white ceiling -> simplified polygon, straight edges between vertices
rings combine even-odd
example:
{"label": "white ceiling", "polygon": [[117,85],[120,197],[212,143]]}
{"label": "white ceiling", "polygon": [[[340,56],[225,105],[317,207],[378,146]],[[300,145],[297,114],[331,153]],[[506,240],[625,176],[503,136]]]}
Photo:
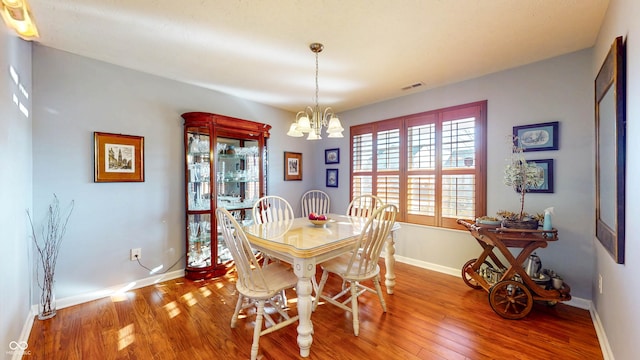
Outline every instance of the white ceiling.
{"label": "white ceiling", "polygon": [[[308,47],[311,42],[322,42],[326,47],[319,57],[319,98],[321,106],[331,106],[338,112],[514,67],[593,46],[609,0],[215,0],[29,0],[41,36],[36,41],[44,45],[129,68],[204,87],[291,111],[298,111],[315,101],[315,57]],[[420,81],[424,86],[405,91],[400,89]]]}

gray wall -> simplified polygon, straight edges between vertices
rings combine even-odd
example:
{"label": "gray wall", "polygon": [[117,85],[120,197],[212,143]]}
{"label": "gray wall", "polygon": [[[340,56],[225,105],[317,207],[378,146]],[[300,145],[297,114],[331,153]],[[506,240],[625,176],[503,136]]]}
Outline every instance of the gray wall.
{"label": "gray wall", "polygon": [[[519,207],[519,198],[513,190],[503,184],[503,169],[511,148],[507,140],[513,126],[552,121],[560,121],[560,150],[525,153],[527,159],[555,159],[555,194],[526,194],[525,209],[530,213],[541,212],[549,206],[555,207],[554,225],[559,231],[559,241],[537,251],[545,267],[558,271],[571,286],[573,296],[585,299],[591,299],[593,244],[593,166],[594,135],[592,111],[591,50],[578,52],[459,83],[379,103],[341,114],[342,118],[352,125],[487,99],[488,107],[488,215],[502,209],[516,211]],[[456,269],[455,275],[466,261],[479,255],[481,249],[468,233],[420,226],[404,225],[407,230],[401,233],[397,246],[397,255],[429,263],[427,267]],[[342,199],[349,197],[348,177],[349,163],[341,162],[341,186],[335,197]],[[340,146],[347,155],[349,144],[346,138]]]}
{"label": "gray wall", "polygon": [[[596,43],[592,59],[591,79],[594,79],[615,37],[623,36],[627,46],[627,162],[626,189],[626,238],[625,265],[620,265],[615,263],[611,257],[596,239],[593,240],[596,252],[594,278],[592,283],[594,303],[607,335],[613,356],[619,360],[634,359],[638,357],[635,343],[640,337],[640,311],[637,306],[637,300],[640,296],[640,239],[640,224],[634,221],[635,215],[640,214],[640,189],[637,185],[640,181],[640,106],[640,24],[640,3],[636,0],[611,0],[607,14]],[[603,279],[603,293],[599,294],[597,282],[599,273]]]}
{"label": "gray wall", "polygon": [[[9,345],[11,341],[20,341],[24,323],[30,311],[30,296],[32,270],[28,220],[25,211],[31,207],[32,175],[32,161],[31,138],[32,120],[24,115],[14,101],[14,97],[31,112],[31,48],[30,44],[17,38],[4,26],[0,26],[0,166],[0,232],[0,295],[0,354],[7,357],[11,352]],[[19,76],[17,84],[10,75],[11,65]],[[30,96],[24,96],[18,87],[20,83]]]}

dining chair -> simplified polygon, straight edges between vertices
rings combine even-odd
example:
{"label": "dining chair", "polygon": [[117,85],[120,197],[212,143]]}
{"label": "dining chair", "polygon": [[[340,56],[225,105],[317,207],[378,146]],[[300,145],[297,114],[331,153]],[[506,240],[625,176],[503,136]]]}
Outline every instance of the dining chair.
{"label": "dining chair", "polygon": [[[387,310],[380,283],[380,268],[378,262],[384,243],[394,225],[397,212],[397,206],[391,204],[387,204],[375,210],[367,220],[356,243],[351,252],[321,264],[322,274],[317,294],[313,303],[313,310],[317,308],[320,299],[352,313],[354,335],[359,336],[358,297],[365,292],[377,293],[379,299],[384,312]],[[322,292],[330,274],[334,274],[340,277],[343,281],[342,291],[334,295],[324,295]],[[373,280],[375,290],[362,284],[362,281]],[[346,305],[350,302],[350,306]]]}
{"label": "dining chair", "polygon": [[303,194],[301,200],[302,216],[307,218],[310,213],[325,214],[329,213],[330,209],[330,199],[329,195],[325,192],[320,190],[309,190]]}
{"label": "dining chair", "polygon": [[[260,264],[256,258],[244,231],[227,209],[217,208],[216,213],[219,229],[222,233],[234,261],[237,274],[236,288],[239,294],[238,300],[231,321],[231,327],[235,328],[240,311],[250,307],[256,307],[256,317],[251,350],[251,359],[256,360],[258,353],[260,336],[265,335],[296,322],[299,316],[290,317],[284,308],[275,303],[273,299],[283,291],[296,287],[297,279],[289,266],[276,262]],[[282,318],[278,323],[265,310],[266,303],[271,305]],[[263,319],[267,321],[266,327],[263,331]]]}
{"label": "dining chair", "polygon": [[371,215],[377,209],[381,207],[384,203],[380,198],[374,195],[370,194],[366,194],[355,197],[350,203],[348,207],[346,215],[348,216],[367,217]]}
{"label": "dining chair", "polygon": [[[289,226],[277,228],[281,231],[270,235],[276,237],[286,232],[292,226],[294,217],[295,217],[291,206],[287,200],[279,196],[271,195],[259,198],[254,205],[252,210],[254,223],[261,224],[277,222],[283,222]],[[275,262],[279,263],[280,261],[275,259],[266,252],[262,252],[263,258],[264,258],[263,263]],[[279,301],[282,307],[286,306],[287,300],[285,291],[281,291]]]}
{"label": "dining chair", "polygon": [[292,221],[295,217],[291,206],[287,200],[279,196],[271,195],[265,196],[257,200],[252,209],[254,223],[260,224],[281,221]]}

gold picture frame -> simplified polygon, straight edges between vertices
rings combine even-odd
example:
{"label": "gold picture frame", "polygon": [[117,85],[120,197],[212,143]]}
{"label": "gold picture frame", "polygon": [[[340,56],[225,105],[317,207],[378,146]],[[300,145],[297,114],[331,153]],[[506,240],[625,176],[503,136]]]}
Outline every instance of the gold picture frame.
{"label": "gold picture frame", "polygon": [[94,165],[95,169],[94,178],[94,182],[144,182],[144,138],[139,136],[94,132]]}
{"label": "gold picture frame", "polygon": [[302,181],[302,153],[284,152],[284,181]]}

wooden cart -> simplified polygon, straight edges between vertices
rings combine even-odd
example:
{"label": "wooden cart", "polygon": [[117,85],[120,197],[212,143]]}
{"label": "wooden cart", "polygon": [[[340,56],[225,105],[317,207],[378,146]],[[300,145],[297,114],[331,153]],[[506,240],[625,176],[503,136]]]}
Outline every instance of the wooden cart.
{"label": "wooden cart", "polygon": [[[539,284],[528,276],[523,267],[524,263],[535,249],[546,247],[549,241],[557,241],[557,230],[533,230],[478,226],[466,220],[460,219],[458,223],[466,227],[483,249],[479,257],[468,261],[462,266],[462,279],[469,286],[475,289],[483,289],[488,292],[490,305],[497,314],[508,319],[520,319],[526,316],[532,309],[534,301],[545,301],[551,305],[555,304],[559,301],[567,301],[571,299],[569,285],[565,282],[560,289],[556,289],[547,284]],[[500,254],[507,260],[508,267],[501,261],[494,249],[498,249]],[[517,256],[512,253],[509,248],[521,249]]]}

